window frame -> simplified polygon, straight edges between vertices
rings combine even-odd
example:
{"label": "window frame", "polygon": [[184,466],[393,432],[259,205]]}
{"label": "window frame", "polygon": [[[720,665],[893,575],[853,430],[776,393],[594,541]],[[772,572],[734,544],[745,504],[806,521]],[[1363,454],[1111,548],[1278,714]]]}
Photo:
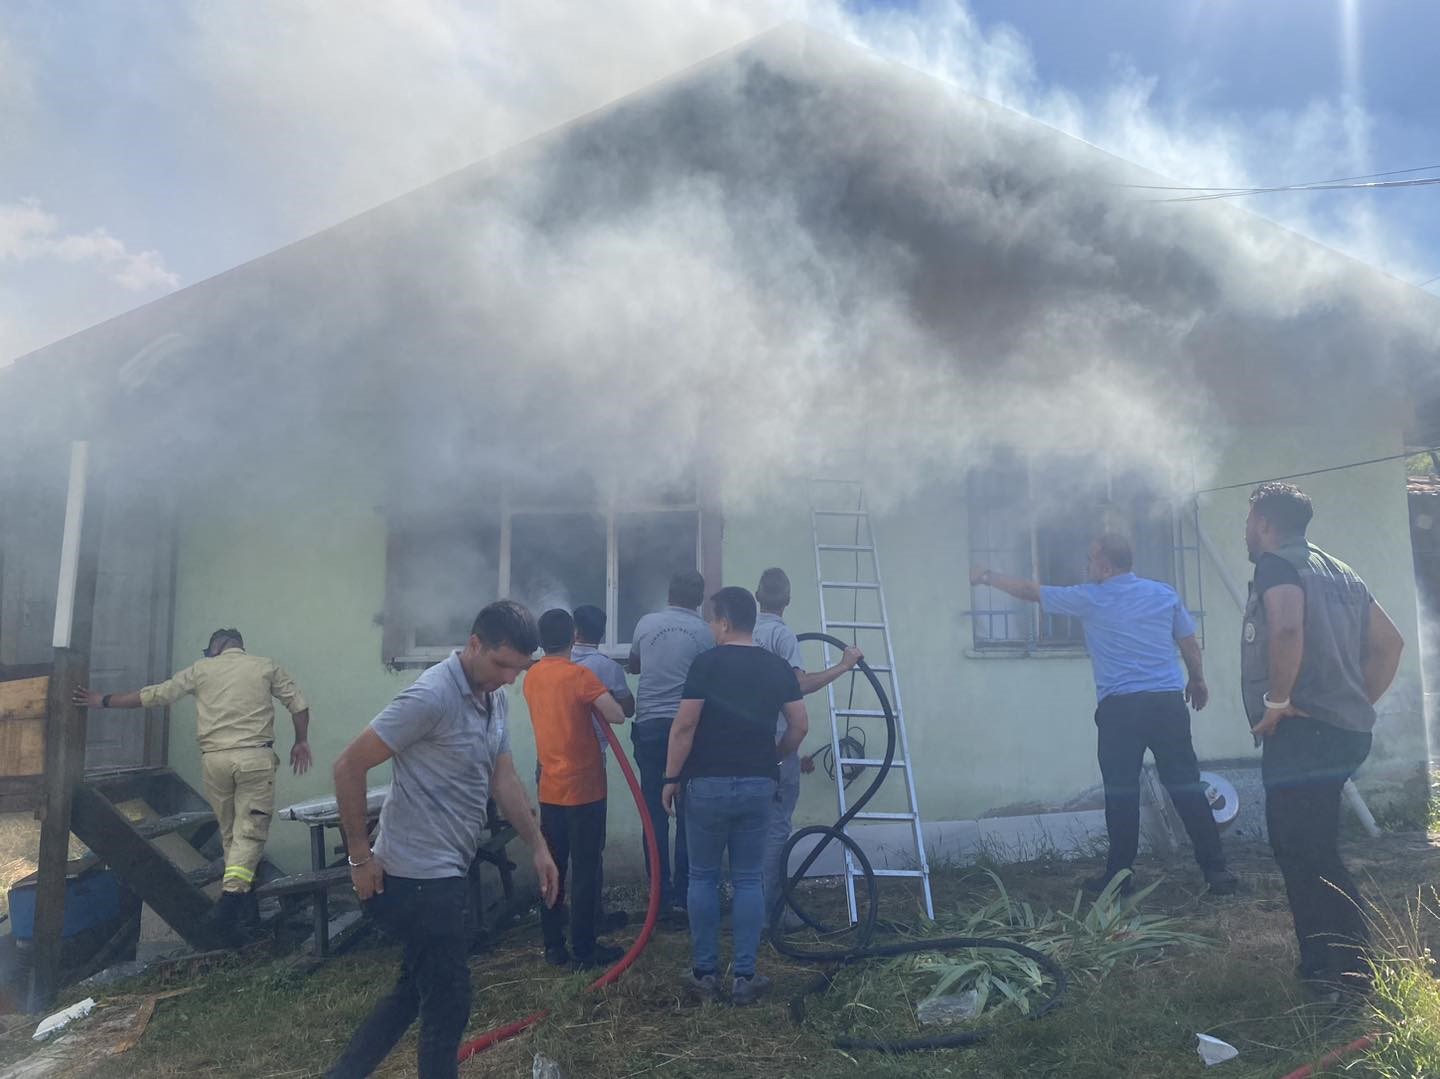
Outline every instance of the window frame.
{"label": "window frame", "polygon": [[[509,598],[512,583],[513,527],[515,517],[591,515],[604,521],[606,541],[606,573],[605,608],[607,616],[606,639],[600,649],[614,659],[627,659],[632,642],[617,641],[620,585],[617,525],[621,518],[637,515],[693,515],[696,526],[695,567],[710,581],[719,581],[721,521],[714,497],[696,481],[695,497],[676,503],[629,497],[613,488],[598,502],[581,499],[560,499],[531,503],[515,496],[509,483],[502,487],[498,525],[497,597]],[[415,646],[413,626],[408,619],[385,617],[382,646],[385,664],[395,670],[431,666],[464,645],[464,641],[448,646]],[[395,582],[394,564],[402,557],[398,546],[404,542],[404,529],[389,526],[386,573],[388,613],[401,609],[392,587]]]}
{"label": "window frame", "polygon": [[[1085,657],[1089,654],[1083,640],[1048,641],[1042,632],[1048,619],[1063,617],[1046,614],[1041,603],[1030,604],[1020,621],[1030,629],[1025,637],[983,638],[979,637],[980,618],[1004,618],[1007,626],[1014,615],[988,607],[982,608],[973,601],[978,589],[993,586],[975,585],[971,590],[972,637],[968,655],[977,658],[1044,658]],[[1163,581],[1175,589],[1195,621],[1197,642],[1204,648],[1203,578],[1198,537],[1198,505],[1193,499],[1188,504],[1156,495],[1152,502],[1168,509],[1171,579]],[[1037,581],[1040,562],[1040,520],[1034,492],[1034,462],[1024,461],[1025,491],[1022,503],[1027,537],[1028,571],[1023,575]],[[1131,536],[1136,532],[1137,515],[1115,499],[1115,476],[1108,464],[1105,468],[1104,495],[1091,505],[1098,510],[1100,528],[1120,530]],[[973,562],[975,551],[974,514],[995,511],[975,496],[971,487],[967,493],[967,535]],[[1191,604],[1189,595],[1192,572],[1194,579],[1196,604]],[[1186,535],[1186,513],[1190,515],[1191,536]]]}

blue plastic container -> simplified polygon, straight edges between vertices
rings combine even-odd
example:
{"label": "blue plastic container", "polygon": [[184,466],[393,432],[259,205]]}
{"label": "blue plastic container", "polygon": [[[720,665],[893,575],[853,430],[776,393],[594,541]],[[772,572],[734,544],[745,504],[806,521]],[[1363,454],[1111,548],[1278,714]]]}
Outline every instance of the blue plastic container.
{"label": "blue plastic container", "polygon": [[[120,887],[116,876],[107,868],[94,867],[66,879],[66,896],[62,937],[68,938],[117,918],[120,913]],[[8,896],[11,933],[17,941],[33,940],[36,905],[37,880],[33,875],[12,886]]]}

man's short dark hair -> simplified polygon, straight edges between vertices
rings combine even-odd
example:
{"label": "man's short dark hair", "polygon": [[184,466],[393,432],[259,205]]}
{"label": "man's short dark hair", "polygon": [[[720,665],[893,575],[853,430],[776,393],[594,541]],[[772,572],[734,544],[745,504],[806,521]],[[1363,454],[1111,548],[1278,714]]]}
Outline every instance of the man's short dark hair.
{"label": "man's short dark hair", "polygon": [[736,586],[729,586],[721,589],[710,597],[713,611],[716,618],[728,621],[734,629],[741,631],[753,631],[757,617],[757,606],[754,596],[743,588]]}
{"label": "man's short dark hair", "polygon": [[607,616],[604,610],[594,605],[587,604],[575,608],[573,616],[577,637],[586,643],[599,644],[604,640],[607,622]]}
{"label": "man's short dark hair", "polygon": [[763,571],[755,594],[755,598],[760,607],[767,610],[777,610],[788,606],[791,601],[791,584],[788,576],[782,568],[772,567]]}
{"label": "man's short dark hair", "polygon": [[243,639],[237,628],[219,628],[212,633],[207,644],[207,651],[215,649],[216,645],[232,640],[242,648],[244,647]]}
{"label": "man's short dark hair", "polygon": [[574,640],[575,624],[572,615],[562,607],[546,610],[540,617],[538,623],[540,646],[548,655],[561,652],[571,647]]}
{"label": "man's short dark hair", "polygon": [[520,603],[510,600],[498,600],[482,609],[473,623],[471,633],[478,638],[484,647],[491,650],[507,646],[524,655],[531,655],[539,646],[539,635],[534,617],[529,610]]}
{"label": "man's short dark hair", "polygon": [[1129,572],[1133,566],[1133,549],[1129,539],[1121,533],[1107,532],[1099,536],[1096,541],[1099,554],[1117,572]]}
{"label": "man's short dark hair", "polygon": [[668,601],[670,605],[693,609],[699,607],[704,597],[704,577],[697,571],[692,569],[679,572],[673,575],[669,583],[668,594]]}
{"label": "man's short dark hair", "polygon": [[1254,512],[1264,519],[1282,535],[1288,537],[1303,537],[1313,516],[1313,503],[1309,496],[1295,485],[1281,482],[1268,482],[1258,486],[1248,499]]}

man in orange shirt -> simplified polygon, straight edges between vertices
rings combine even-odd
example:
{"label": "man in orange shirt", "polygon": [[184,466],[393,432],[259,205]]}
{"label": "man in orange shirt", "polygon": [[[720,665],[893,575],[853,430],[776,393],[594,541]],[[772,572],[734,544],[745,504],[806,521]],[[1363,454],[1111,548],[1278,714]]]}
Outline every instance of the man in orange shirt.
{"label": "man in orange shirt", "polygon": [[[625,717],[620,705],[593,672],[570,659],[575,627],[572,615],[564,609],[547,610],[539,620],[540,644],[546,655],[526,673],[523,689],[534,730],[540,774],[539,789],[541,828],[559,872],[560,894],[553,906],[541,909],[546,959],[553,965],[583,968],[606,966],[622,956],[623,950],[596,943],[596,893],[600,884],[599,862],[606,831],[606,769],[591,721],[592,710],[613,725],[623,724]],[[567,951],[564,931],[567,867],[569,872],[571,951]]]}

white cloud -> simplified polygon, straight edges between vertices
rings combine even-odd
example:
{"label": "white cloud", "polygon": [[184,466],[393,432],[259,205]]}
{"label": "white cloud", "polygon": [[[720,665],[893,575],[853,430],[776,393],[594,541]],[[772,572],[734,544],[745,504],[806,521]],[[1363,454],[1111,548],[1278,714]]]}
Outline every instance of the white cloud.
{"label": "white cloud", "polygon": [[58,217],[32,198],[17,202],[0,205],[0,262],[24,263],[51,259],[66,263],[90,266],[100,270],[112,282],[133,293],[168,290],[179,287],[179,278],[166,268],[161,253],[151,250],[133,252],[103,226],[83,233],[65,231]]}

